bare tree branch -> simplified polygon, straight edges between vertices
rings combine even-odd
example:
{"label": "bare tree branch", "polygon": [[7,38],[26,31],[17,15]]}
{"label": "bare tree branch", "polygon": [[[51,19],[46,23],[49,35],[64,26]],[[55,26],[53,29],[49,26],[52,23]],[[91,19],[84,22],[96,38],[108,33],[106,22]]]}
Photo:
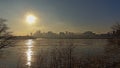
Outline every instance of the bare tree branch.
{"label": "bare tree branch", "polygon": [[0,49],[11,46],[12,42],[13,44],[12,38],[13,40],[13,36],[10,34],[12,33],[8,31],[9,29],[5,23],[3,23],[7,21],[6,20],[1,18],[0,19]]}

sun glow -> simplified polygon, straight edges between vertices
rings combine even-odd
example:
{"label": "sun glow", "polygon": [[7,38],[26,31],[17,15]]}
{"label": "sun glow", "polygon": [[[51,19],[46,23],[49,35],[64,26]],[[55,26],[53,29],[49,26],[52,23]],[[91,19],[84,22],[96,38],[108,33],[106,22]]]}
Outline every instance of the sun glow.
{"label": "sun glow", "polygon": [[36,19],[36,17],[34,15],[30,14],[26,16],[26,22],[30,24],[31,24],[35,23]]}

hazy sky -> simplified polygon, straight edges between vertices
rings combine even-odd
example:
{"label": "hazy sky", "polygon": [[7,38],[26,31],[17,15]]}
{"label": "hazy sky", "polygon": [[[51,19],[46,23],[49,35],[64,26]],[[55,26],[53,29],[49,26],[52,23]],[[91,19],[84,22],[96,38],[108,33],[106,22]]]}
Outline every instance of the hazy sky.
{"label": "hazy sky", "polygon": [[[39,29],[43,32],[50,31],[56,32],[63,31],[82,32],[87,31],[93,31],[97,33],[104,33],[108,31],[110,31],[110,27],[117,21],[120,21],[120,0],[0,0],[0,17],[8,20],[8,22],[6,22],[13,32],[17,35],[24,35],[29,34],[29,33]],[[36,22],[32,25],[28,24],[25,20],[25,15],[26,17],[27,13],[30,13],[34,15],[38,18]]]}

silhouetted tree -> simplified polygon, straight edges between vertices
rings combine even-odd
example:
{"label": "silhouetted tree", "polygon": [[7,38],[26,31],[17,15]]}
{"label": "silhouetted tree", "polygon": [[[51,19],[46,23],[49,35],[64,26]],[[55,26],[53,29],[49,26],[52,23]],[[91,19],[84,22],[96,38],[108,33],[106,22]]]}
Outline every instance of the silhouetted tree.
{"label": "silhouetted tree", "polygon": [[116,24],[112,26],[113,32],[113,36],[117,38],[120,38],[120,24],[118,23],[116,23]]}
{"label": "silhouetted tree", "polygon": [[1,18],[0,19],[0,49],[10,46],[11,46],[12,42],[13,43],[11,39],[14,37],[11,35],[11,32],[8,31],[9,28],[7,26],[4,22],[6,22],[6,20]]}
{"label": "silhouetted tree", "polygon": [[112,26],[113,31],[120,30],[120,25],[118,21],[116,24]]}

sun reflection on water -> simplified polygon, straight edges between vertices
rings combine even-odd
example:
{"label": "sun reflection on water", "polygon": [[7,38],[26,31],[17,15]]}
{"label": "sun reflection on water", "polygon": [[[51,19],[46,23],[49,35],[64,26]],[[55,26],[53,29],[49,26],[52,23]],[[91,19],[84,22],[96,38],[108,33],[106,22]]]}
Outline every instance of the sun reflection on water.
{"label": "sun reflection on water", "polygon": [[32,52],[33,43],[34,43],[32,39],[31,39],[27,41],[26,44],[28,49],[27,49],[26,53],[27,61],[26,65],[30,67],[31,66],[32,58],[33,50]]}

